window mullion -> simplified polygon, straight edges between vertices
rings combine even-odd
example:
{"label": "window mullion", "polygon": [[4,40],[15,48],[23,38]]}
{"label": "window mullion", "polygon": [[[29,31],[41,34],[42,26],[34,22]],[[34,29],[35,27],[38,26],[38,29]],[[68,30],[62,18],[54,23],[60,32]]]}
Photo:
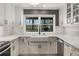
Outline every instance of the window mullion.
{"label": "window mullion", "polygon": [[40,16],[38,16],[38,22],[39,20],[38,28],[38,32],[40,35]]}

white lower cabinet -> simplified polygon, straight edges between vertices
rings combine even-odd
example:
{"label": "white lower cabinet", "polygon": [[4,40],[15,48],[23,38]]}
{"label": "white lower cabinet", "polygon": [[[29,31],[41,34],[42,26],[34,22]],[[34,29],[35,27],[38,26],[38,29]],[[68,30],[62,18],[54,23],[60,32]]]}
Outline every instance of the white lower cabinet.
{"label": "white lower cabinet", "polygon": [[72,56],[79,56],[79,49],[74,47],[72,47]]}
{"label": "white lower cabinet", "polygon": [[72,47],[67,43],[64,43],[64,56],[70,56],[71,55],[71,51]]}
{"label": "white lower cabinet", "polygon": [[[43,54],[52,55],[57,55],[57,42],[54,37],[51,41],[48,41],[48,43],[42,43],[40,44],[39,46],[38,44],[39,50],[39,54]],[[40,46],[41,44],[41,48],[40,47]],[[49,39],[48,38],[48,40],[49,40]]]}
{"label": "white lower cabinet", "polygon": [[[30,56],[36,55],[34,56],[39,55],[46,55],[49,56],[47,55],[58,56],[79,56],[79,49],[73,46],[68,43],[64,42],[62,43],[61,40],[57,39],[56,37],[44,38],[38,38],[34,37],[36,38],[26,37],[21,37],[19,38],[18,38],[12,41],[11,42],[12,48],[11,46],[10,52],[11,56],[16,56],[20,55],[21,56],[28,56],[32,55]],[[60,41],[61,43],[59,43]]]}
{"label": "white lower cabinet", "polygon": [[23,55],[31,53],[29,44],[28,39],[30,38],[26,38],[22,37],[19,39],[19,55],[23,54],[21,55]]}
{"label": "white lower cabinet", "polygon": [[64,56],[79,56],[79,49],[67,43],[64,43]]}
{"label": "white lower cabinet", "polygon": [[13,56],[18,56],[19,54],[19,40],[17,39],[13,40],[11,43],[12,47],[10,49],[10,55]]}
{"label": "white lower cabinet", "polygon": [[57,40],[54,38],[50,39],[46,38],[37,38],[39,39],[35,38],[21,38],[19,41],[20,45],[19,43],[20,47],[19,45],[19,55],[57,55]]}

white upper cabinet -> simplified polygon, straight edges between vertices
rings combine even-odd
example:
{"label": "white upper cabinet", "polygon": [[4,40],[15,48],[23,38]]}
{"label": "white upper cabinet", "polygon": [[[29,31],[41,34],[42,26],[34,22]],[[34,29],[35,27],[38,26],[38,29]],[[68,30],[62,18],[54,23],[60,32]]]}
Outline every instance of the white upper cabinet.
{"label": "white upper cabinet", "polygon": [[3,26],[4,24],[4,4],[0,4],[0,26]]}
{"label": "white upper cabinet", "polygon": [[[20,30],[20,28],[19,29],[17,25],[20,25],[22,20],[23,21],[22,15],[23,15],[23,11],[22,8],[19,7],[19,6],[17,6],[15,4],[13,4],[12,3],[10,4],[10,3],[0,3],[0,26],[5,26],[5,30],[6,32],[5,33],[7,33],[7,36],[8,34],[13,34],[14,33],[14,31],[16,32],[18,32],[18,33],[22,31],[19,31]],[[16,29],[14,30],[14,29]],[[20,27],[20,26],[19,27]],[[4,31],[3,32],[4,32]]]}
{"label": "white upper cabinet", "polygon": [[15,8],[13,4],[0,3],[0,26],[6,25],[10,25],[14,24],[15,14],[14,15],[15,11]]}
{"label": "white upper cabinet", "polygon": [[67,6],[67,24],[79,24],[79,3],[68,3]]}
{"label": "white upper cabinet", "polygon": [[15,9],[15,25],[22,25],[23,17],[23,8],[16,6]]}
{"label": "white upper cabinet", "polygon": [[79,3],[74,3],[73,6],[73,17],[74,23],[79,23]]}
{"label": "white upper cabinet", "polygon": [[70,24],[71,22],[71,4],[69,2],[67,5],[67,24]]}
{"label": "white upper cabinet", "polygon": [[11,4],[5,4],[5,8],[4,6],[5,12],[5,17],[4,15],[5,19],[5,24],[9,25],[13,25],[14,24],[15,16],[15,6]]}

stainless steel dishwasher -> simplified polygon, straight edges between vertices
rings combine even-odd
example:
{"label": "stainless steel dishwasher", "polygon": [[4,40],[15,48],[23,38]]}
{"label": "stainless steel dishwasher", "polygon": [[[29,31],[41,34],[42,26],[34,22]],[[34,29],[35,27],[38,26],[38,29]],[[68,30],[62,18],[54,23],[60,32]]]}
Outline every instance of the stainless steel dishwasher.
{"label": "stainless steel dishwasher", "polygon": [[1,41],[0,44],[0,56],[10,56],[10,44],[11,46],[10,41]]}

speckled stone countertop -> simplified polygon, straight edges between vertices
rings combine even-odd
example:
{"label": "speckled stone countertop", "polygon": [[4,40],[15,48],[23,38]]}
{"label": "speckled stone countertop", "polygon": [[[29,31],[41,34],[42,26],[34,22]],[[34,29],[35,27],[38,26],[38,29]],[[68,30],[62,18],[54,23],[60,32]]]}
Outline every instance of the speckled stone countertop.
{"label": "speckled stone countertop", "polygon": [[48,36],[31,36],[23,34],[19,35],[13,35],[2,37],[0,37],[0,41],[11,41],[16,39],[20,37],[57,37],[70,44],[78,48],[79,48],[79,36],[71,36],[64,34],[56,34]]}

